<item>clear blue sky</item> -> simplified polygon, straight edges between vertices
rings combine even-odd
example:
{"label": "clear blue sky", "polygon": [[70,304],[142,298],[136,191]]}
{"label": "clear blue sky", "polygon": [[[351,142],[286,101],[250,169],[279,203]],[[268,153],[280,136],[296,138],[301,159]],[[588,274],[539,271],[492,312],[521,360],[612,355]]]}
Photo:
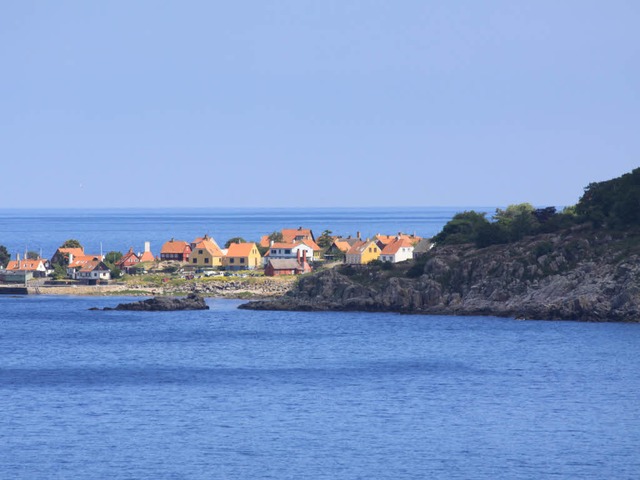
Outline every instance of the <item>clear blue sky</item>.
{"label": "clear blue sky", "polygon": [[349,1],[108,1],[19,1],[3,2],[0,18],[0,207],[136,207],[498,205],[528,201],[537,205],[575,204],[587,183],[615,177],[640,165],[640,2],[636,1]]}

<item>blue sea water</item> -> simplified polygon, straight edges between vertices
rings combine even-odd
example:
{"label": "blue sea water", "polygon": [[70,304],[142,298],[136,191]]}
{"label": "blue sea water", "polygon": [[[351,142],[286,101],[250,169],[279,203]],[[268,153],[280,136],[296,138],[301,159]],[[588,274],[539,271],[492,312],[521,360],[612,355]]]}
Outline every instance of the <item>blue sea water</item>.
{"label": "blue sea water", "polygon": [[[640,478],[640,325],[521,321],[511,319],[358,313],[251,312],[237,309],[238,301],[211,299],[209,311],[160,313],[87,311],[91,306],[112,306],[129,299],[106,297],[0,296],[0,479],[140,479],[257,479],[419,479],[631,479]],[[91,252],[102,241],[106,250],[123,249],[150,239],[156,245],[168,237],[189,238],[207,232],[223,239],[237,235],[253,238],[283,227],[306,226],[318,231],[328,228],[343,234],[412,231],[426,236],[437,232],[455,211],[445,209],[346,210],[172,211],[0,211],[0,243],[22,251],[25,237],[30,250],[52,251],[66,238],[79,238]]]}
{"label": "blue sea water", "polygon": [[422,316],[404,316],[395,314],[256,312],[237,310],[238,301],[209,299],[210,311],[163,313],[86,311],[90,306],[113,306],[126,298],[33,296],[21,298],[0,297],[0,479],[110,478],[199,479],[221,478],[324,479],[497,479],[634,479],[640,471],[640,357],[638,353],[639,325],[521,321],[493,318]]}

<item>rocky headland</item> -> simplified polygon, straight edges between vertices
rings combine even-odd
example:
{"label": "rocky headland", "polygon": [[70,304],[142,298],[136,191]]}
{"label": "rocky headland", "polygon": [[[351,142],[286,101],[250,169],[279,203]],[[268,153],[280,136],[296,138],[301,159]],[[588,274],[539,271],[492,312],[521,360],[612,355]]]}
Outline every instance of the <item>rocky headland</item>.
{"label": "rocky headland", "polygon": [[386,311],[416,314],[487,315],[529,319],[640,322],[640,233],[603,231],[582,225],[557,233],[532,236],[513,243],[478,248],[471,244],[437,246],[419,260],[393,266],[343,266],[303,277],[288,294],[278,299],[251,302],[240,307],[245,309]]}

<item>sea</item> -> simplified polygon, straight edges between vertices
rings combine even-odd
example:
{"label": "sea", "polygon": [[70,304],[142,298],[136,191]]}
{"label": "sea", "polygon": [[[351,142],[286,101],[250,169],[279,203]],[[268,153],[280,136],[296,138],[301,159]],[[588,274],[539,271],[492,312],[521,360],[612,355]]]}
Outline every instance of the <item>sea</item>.
{"label": "sea", "polygon": [[[640,324],[541,321],[488,317],[427,316],[350,312],[274,312],[237,310],[240,300],[208,299],[210,310],[190,312],[89,311],[91,307],[114,306],[130,297],[0,296],[0,479],[640,479]],[[281,228],[303,227],[361,236],[404,231],[430,237],[459,209],[408,209],[228,210],[0,211],[0,242],[12,251],[41,250],[50,256],[64,239],[77,238],[89,250],[122,250],[151,240],[152,249],[171,237],[189,240],[206,232],[223,242],[234,235],[252,239]]]}

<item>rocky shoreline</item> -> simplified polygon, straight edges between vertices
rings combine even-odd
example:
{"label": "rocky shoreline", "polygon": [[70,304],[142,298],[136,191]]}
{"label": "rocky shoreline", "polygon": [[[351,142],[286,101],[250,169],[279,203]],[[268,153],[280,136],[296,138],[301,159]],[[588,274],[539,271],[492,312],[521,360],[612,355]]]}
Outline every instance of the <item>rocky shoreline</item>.
{"label": "rocky shoreline", "polygon": [[246,309],[295,310],[349,310],[419,314],[496,316],[527,319],[595,321],[640,322],[640,234],[599,232],[588,228],[575,228],[567,232],[530,237],[515,243],[479,249],[467,244],[435,248],[417,264],[401,266],[388,270],[379,266],[341,267],[302,278],[289,294],[277,299],[251,302],[240,307]]}

